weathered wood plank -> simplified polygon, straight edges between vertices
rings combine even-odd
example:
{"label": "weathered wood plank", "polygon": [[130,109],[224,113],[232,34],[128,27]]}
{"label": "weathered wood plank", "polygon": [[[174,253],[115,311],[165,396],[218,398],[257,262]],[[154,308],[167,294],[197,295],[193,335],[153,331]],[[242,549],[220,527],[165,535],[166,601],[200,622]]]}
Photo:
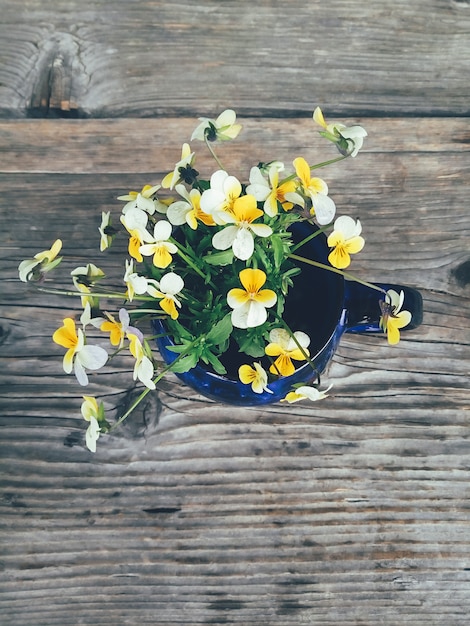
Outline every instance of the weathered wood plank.
{"label": "weathered wood plank", "polygon": [[[39,120],[35,119],[0,120],[0,139],[2,150],[9,155],[1,165],[0,172],[57,173],[73,174],[98,173],[119,173],[157,176],[179,158],[182,143],[188,141],[198,122],[197,116],[138,119]],[[255,118],[237,116],[243,128],[236,141],[218,147],[221,158],[230,160],[231,169],[239,175],[246,176],[251,162],[264,161],[277,158],[288,164],[300,154],[331,158],[333,148],[318,136],[319,127],[312,120],[312,108],[306,118],[260,120]],[[470,143],[470,126],[468,118],[429,118],[425,120],[398,118],[372,118],[364,116],[352,118],[333,118],[325,111],[327,119],[339,119],[348,125],[361,123],[369,133],[361,155],[385,153],[388,161],[395,154],[467,154]],[[195,141],[191,145],[196,152],[198,165],[209,172],[215,163],[202,143]],[[453,172],[442,172],[439,179],[454,177]],[[215,118],[222,110],[214,109],[209,116]],[[341,164],[333,176],[341,175],[344,168]],[[250,164],[245,158],[250,153]]]}
{"label": "weathered wood plank", "polygon": [[[449,430],[448,426],[408,425],[395,416],[373,426],[336,424],[310,417],[301,423],[286,415],[283,421],[224,419],[198,411],[189,422],[176,424],[170,414],[132,457],[114,440],[112,457],[97,468],[78,448],[67,449],[68,462],[58,456],[45,463],[40,450],[55,446],[44,430],[38,432],[37,456],[31,456],[31,446],[26,443],[29,460],[20,461],[21,476],[14,476],[18,466],[10,459],[4,520],[15,529],[15,541],[4,550],[5,571],[17,574],[2,585],[8,600],[2,604],[7,623],[28,623],[32,612],[23,605],[35,598],[36,623],[142,623],[251,623],[255,624],[346,623],[352,619],[364,624],[396,624],[396,618],[438,624],[435,614],[456,624],[465,623],[464,609],[468,601],[468,518],[466,510],[455,506],[460,493],[465,493],[469,467],[463,465],[465,426]],[[5,444],[14,447],[22,430]],[[55,589],[54,599],[41,600]]]}
{"label": "weathered wood plank", "polygon": [[470,18],[467,2],[452,0],[396,0],[393,4],[343,0],[331,0],[327,8],[321,3],[292,0],[285,2],[259,1],[254,9],[238,2],[207,0],[196,3],[183,1],[169,2],[154,0],[143,2],[82,0],[79,7],[67,1],[24,0],[19,7],[15,0],[1,0],[2,20],[0,27],[0,113],[7,116],[43,115],[114,116],[168,115],[189,112],[212,113],[214,104],[224,108],[229,104],[249,115],[294,114],[311,110],[312,100],[336,112],[404,115],[468,114],[470,97],[467,77],[470,60],[468,41]]}
{"label": "weathered wood plank", "polygon": [[[463,295],[469,280],[467,274],[469,223],[466,207],[466,181],[469,175],[468,146],[468,126],[465,120],[427,120],[425,127],[414,120],[361,120],[370,132],[365,149],[358,158],[326,168],[322,173],[340,210],[350,211],[360,217],[364,225],[367,247],[355,262],[358,272],[366,271],[371,280],[391,280],[398,270],[404,283]],[[4,202],[13,209],[5,223],[5,243],[21,240],[27,248],[20,253],[15,245],[13,263],[64,233],[64,213],[72,203],[77,222],[91,219],[97,228],[101,210],[119,211],[120,203],[115,200],[116,196],[147,183],[157,183],[179,157],[181,143],[188,139],[195,121],[182,118],[179,130],[177,120],[111,120],[101,125],[100,121],[31,120],[0,123],[0,135],[6,148],[13,146],[3,168]],[[221,147],[220,154],[231,173],[246,179],[252,164],[274,158],[285,158],[286,164],[300,154],[310,160],[331,158],[333,150],[317,136],[315,125],[309,119],[260,121],[243,118],[244,132],[237,141]],[[20,211],[26,204],[38,205],[37,193],[48,199],[37,208],[45,218],[32,229]],[[213,169],[213,162],[201,144],[195,144],[199,171],[210,173]],[[75,263],[79,264],[81,241],[75,244],[75,230],[67,245]],[[25,179],[22,172],[26,172],[29,189],[17,194]],[[90,241],[90,252],[95,259],[101,257]],[[107,172],[98,181],[92,172]],[[53,137],[57,137],[58,152],[53,149]],[[124,174],[127,162],[134,173]],[[164,140],[169,128],[172,142]],[[384,245],[384,236],[391,238],[389,246]],[[27,149],[28,137],[32,138],[31,151]],[[246,163],[246,154],[250,154],[250,162]]]}
{"label": "weathered wood plank", "polygon": [[[73,267],[91,259],[120,275],[113,267],[114,252],[101,256],[96,245],[100,210],[119,210],[118,193],[158,180],[176,158],[195,121],[184,119],[102,120],[17,120],[0,124],[4,161],[0,178],[0,390],[1,544],[0,605],[4,626],[112,626],[128,624],[232,624],[291,626],[302,624],[466,625],[470,606],[469,494],[470,334],[468,167],[465,120],[358,120],[370,131],[365,150],[356,160],[322,171],[340,210],[348,207],[362,219],[367,243],[353,270],[371,279],[393,279],[422,288],[425,306],[424,324],[392,348],[380,337],[345,336],[324,381],[334,383],[331,397],[315,405],[278,405],[261,410],[227,407],[208,402],[170,380],[114,436],[100,439],[96,456],[84,449],[84,429],[79,411],[82,390],[61,369],[61,353],[48,340],[62,318],[62,300],[33,295],[15,278],[18,261],[45,247],[61,233]],[[227,167],[241,173],[248,171],[241,156],[249,152],[254,160],[274,155],[290,160],[302,152],[307,159],[320,145],[310,119],[244,121],[247,135],[222,149]],[[101,397],[107,406],[126,405],[129,376],[114,370],[92,376],[88,391]],[[200,167],[211,165],[204,156]]]}

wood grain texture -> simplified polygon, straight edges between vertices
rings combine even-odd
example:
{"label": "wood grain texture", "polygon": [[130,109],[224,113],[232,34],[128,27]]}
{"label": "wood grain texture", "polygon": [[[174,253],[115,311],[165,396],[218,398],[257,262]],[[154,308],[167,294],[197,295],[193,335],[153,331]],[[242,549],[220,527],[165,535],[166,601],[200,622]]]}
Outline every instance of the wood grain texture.
{"label": "wood grain texture", "polygon": [[401,0],[371,3],[367,0],[331,0],[327,7],[317,2],[259,0],[255,8],[237,1],[204,0],[196,3],[176,1],[81,0],[80,4],[66,0],[57,0],[52,4],[43,0],[2,0],[0,34],[0,111],[7,116],[43,115],[130,116],[212,113],[215,105],[222,109],[229,105],[249,115],[294,114],[311,110],[313,102],[340,113],[411,115],[466,115],[469,111],[469,87],[468,83],[470,14],[467,2],[452,0]]}
{"label": "wood grain texture", "polygon": [[[334,382],[333,395],[322,403],[253,409],[227,407],[204,400],[170,377],[117,433],[101,439],[96,456],[84,448],[84,427],[79,410],[82,390],[61,371],[61,352],[48,339],[70,307],[68,301],[31,294],[15,279],[18,261],[45,247],[61,233],[72,267],[93,259],[118,276],[112,253],[100,256],[95,235],[101,210],[120,211],[116,195],[149,182],[157,182],[176,158],[194,123],[192,118],[128,120],[13,120],[0,123],[0,133],[7,156],[0,179],[1,209],[1,305],[0,390],[3,542],[0,602],[3,624],[15,626],[222,624],[285,625],[467,624],[470,605],[469,428],[470,306],[467,131],[464,119],[429,119],[425,125],[404,119],[360,119],[370,133],[364,152],[341,167],[333,166],[322,172],[339,207],[362,217],[367,245],[353,269],[370,279],[396,280],[422,289],[425,310],[423,326],[405,335],[399,346],[389,347],[382,337],[345,336],[323,382]],[[271,154],[310,157],[325,150],[310,119],[243,120],[244,132],[236,142],[221,148],[229,171],[247,172],[246,151],[256,160]],[[127,389],[131,366],[122,359],[123,373],[116,368],[93,375],[87,392],[100,396],[108,407],[126,408],[136,393]],[[201,156],[201,168],[211,164]]]}
{"label": "wood grain texture", "polygon": [[[468,211],[470,6],[467,0],[284,2],[105,0],[0,0],[0,623],[4,626],[192,626],[210,624],[249,626],[467,626],[470,609],[470,220]],[[119,240],[109,254],[99,254],[97,230],[102,210],[120,211],[116,196],[160,180],[180,155],[181,144],[189,138],[198,115],[214,115],[230,105],[241,115],[244,131],[237,140],[219,149],[228,171],[246,180],[250,164],[269,159],[330,159],[334,150],[319,139],[310,111],[318,103],[328,116],[363,124],[370,133],[358,158],[322,170],[339,211],[361,218],[367,245],[351,269],[368,280],[400,282],[420,288],[424,299],[424,323],[391,348],[381,336],[344,336],[322,383],[334,383],[331,396],[319,404],[274,405],[260,409],[230,407],[209,402],[168,376],[118,431],[99,440],[95,456],[86,449],[80,407],[83,389],[61,370],[62,350],[50,340],[65,315],[78,310],[78,303],[30,291],[17,278],[18,262],[47,247],[58,235],[64,239],[65,271],[92,260],[118,279],[123,272],[115,263],[125,244]],[[128,388],[133,366],[124,358],[92,376],[86,392],[102,399],[111,416],[128,408],[139,390]],[[196,165],[204,173],[214,166],[200,146]]]}

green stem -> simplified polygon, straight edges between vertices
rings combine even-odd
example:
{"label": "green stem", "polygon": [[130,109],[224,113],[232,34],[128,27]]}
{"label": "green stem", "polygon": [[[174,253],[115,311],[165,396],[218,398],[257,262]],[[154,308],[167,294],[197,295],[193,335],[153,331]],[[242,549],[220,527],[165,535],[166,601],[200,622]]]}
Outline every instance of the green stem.
{"label": "green stem", "polygon": [[[289,334],[292,339],[293,339],[295,343],[314,372],[318,373],[317,369],[314,364],[309,355],[305,349],[299,342],[295,336],[294,332],[290,328],[286,322],[282,319],[283,318],[275,313],[274,314],[279,322]],[[278,369],[279,375],[280,373]]]}
{"label": "green stem", "polygon": [[205,137],[205,143],[212,156],[216,162],[220,169],[226,171],[224,167],[207,139],[207,137]]}
{"label": "green stem", "polygon": [[326,231],[332,224],[333,223],[330,223],[319,228],[301,241],[301,242],[291,247],[291,252],[293,252],[307,243],[320,234]]}
{"label": "green stem", "polygon": [[162,310],[158,309],[151,309],[137,308],[139,309],[134,309],[128,310],[129,315],[149,314],[157,318],[166,319],[167,319],[168,315]]}
{"label": "green stem", "polygon": [[[188,265],[202,278],[206,281],[207,279],[207,274],[197,266],[197,265],[189,255],[185,247],[180,244],[177,240],[171,239],[172,243],[173,243],[177,246],[179,254]],[[210,280],[208,283],[212,288],[216,289],[215,285]]]}
{"label": "green stem", "polygon": [[378,291],[382,293],[386,293],[386,290],[372,283],[360,279],[353,275],[338,269],[334,267],[293,254],[289,254],[289,258],[323,269],[342,275],[346,280],[350,280],[356,282],[373,289]]}
{"label": "green stem", "polygon": [[[342,155],[335,158],[321,163],[310,166],[311,171],[330,165],[343,160],[350,155]],[[294,173],[289,176],[283,179],[279,184],[280,185],[295,179],[297,177],[297,173]]]}
{"label": "green stem", "polygon": [[349,157],[350,155],[348,154],[346,155],[342,155],[333,159],[317,164],[309,167],[311,171],[336,163]]}
{"label": "green stem", "polygon": [[[110,432],[120,425],[134,410],[140,403],[148,394],[152,389],[146,387],[132,404],[126,412],[109,428],[108,432]],[[168,365],[153,379],[153,383],[156,385],[163,377],[167,372],[171,370],[174,364],[178,362],[181,358],[185,356],[189,353],[199,340],[199,338],[189,345],[185,351],[181,352],[178,356],[172,363]]]}
{"label": "green stem", "polygon": [[104,297],[113,298],[125,299],[125,294],[119,293],[113,293],[87,292],[73,291],[62,289],[54,288],[50,287],[50,288],[36,286],[35,288],[39,291],[45,293],[59,295],[78,297],[87,297],[100,296]]}
{"label": "green stem", "polygon": [[[96,290],[88,292],[73,291],[51,287],[43,287],[35,285],[35,289],[40,292],[56,295],[60,295],[76,297],[101,297],[111,299],[117,299],[126,300],[128,299],[125,293],[119,292],[109,292]],[[155,300],[151,296],[135,295],[133,299],[143,301],[151,301]]]}

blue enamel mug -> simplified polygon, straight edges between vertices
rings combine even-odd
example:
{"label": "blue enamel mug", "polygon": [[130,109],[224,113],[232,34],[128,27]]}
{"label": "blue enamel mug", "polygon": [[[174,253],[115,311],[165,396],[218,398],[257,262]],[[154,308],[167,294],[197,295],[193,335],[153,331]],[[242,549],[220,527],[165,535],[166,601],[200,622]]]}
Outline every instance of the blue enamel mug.
{"label": "blue enamel mug", "polygon": [[[309,350],[312,363],[302,364],[291,376],[281,377],[269,383],[268,387],[272,392],[255,393],[249,385],[241,383],[237,375],[238,367],[244,363],[252,364],[253,359],[234,350],[230,357],[230,364],[224,361],[229,373],[225,375],[218,375],[201,364],[184,373],[175,374],[179,379],[199,394],[221,403],[243,406],[254,406],[274,403],[284,398],[295,384],[307,385],[317,380],[332,358],[343,333],[384,333],[379,326],[381,311],[379,302],[384,300],[385,294],[377,290],[354,281],[347,280],[340,274],[302,263],[301,272],[294,280],[294,285],[289,292],[283,317],[293,332],[300,330],[306,333],[311,339]],[[404,292],[403,308],[412,314],[411,323],[402,330],[415,329],[422,321],[422,296],[415,288],[392,284],[375,283],[385,291],[391,289]],[[321,233],[298,249],[295,254],[329,265],[327,258],[329,253],[325,235]],[[156,319],[152,321],[157,337],[157,346],[166,364],[170,364],[179,356],[167,348],[173,344],[173,339],[167,334],[164,320]],[[292,237],[295,243],[302,241],[312,232],[312,225],[306,222],[292,224]]]}

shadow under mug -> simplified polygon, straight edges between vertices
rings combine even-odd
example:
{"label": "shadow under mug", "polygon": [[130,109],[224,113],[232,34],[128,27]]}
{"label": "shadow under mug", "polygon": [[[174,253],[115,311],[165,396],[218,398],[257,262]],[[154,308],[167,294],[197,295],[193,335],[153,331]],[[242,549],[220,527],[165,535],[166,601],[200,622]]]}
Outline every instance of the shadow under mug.
{"label": "shadow under mug", "polygon": [[[294,278],[294,285],[289,291],[283,316],[292,331],[302,330],[310,337],[309,354],[315,369],[307,362],[298,367],[292,376],[281,377],[269,383],[268,387],[272,392],[255,393],[249,385],[243,384],[238,378],[237,372],[240,365],[260,360],[239,353],[236,349],[227,353],[229,361],[221,359],[229,372],[225,375],[218,375],[201,364],[184,373],[176,374],[180,380],[197,392],[218,402],[242,406],[253,406],[273,403],[283,399],[295,384],[311,384],[323,372],[333,356],[343,333],[383,333],[379,326],[381,311],[379,301],[384,300],[385,294],[357,282],[346,280],[342,275],[301,262],[301,273]],[[402,330],[414,329],[422,323],[422,296],[415,288],[392,284],[374,283],[385,291],[391,289],[404,292],[403,309],[411,312],[411,323]],[[327,258],[329,253],[325,235],[321,233],[296,250],[297,255],[329,265]],[[175,343],[168,334],[163,320],[155,318],[152,322],[157,337],[156,344],[163,359],[168,366],[179,356],[167,348]],[[294,243],[299,243],[312,233],[312,225],[306,222],[292,224],[291,230]]]}

